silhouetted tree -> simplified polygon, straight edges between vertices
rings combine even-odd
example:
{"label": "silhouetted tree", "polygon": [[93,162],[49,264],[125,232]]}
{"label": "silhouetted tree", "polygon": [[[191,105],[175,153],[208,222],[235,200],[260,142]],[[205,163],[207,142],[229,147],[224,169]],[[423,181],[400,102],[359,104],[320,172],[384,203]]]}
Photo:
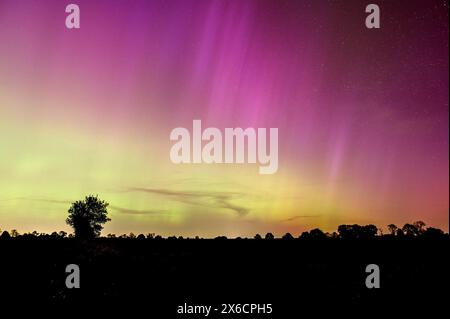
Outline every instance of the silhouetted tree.
{"label": "silhouetted tree", "polygon": [[391,234],[391,235],[395,236],[397,233],[398,227],[394,224],[390,224],[387,226],[389,231]]}
{"label": "silhouetted tree", "polygon": [[8,231],[3,231],[3,232],[0,236],[1,239],[9,239],[11,237]]}
{"label": "silhouetted tree", "polygon": [[372,238],[376,236],[378,232],[378,228],[374,225],[373,224],[369,224],[369,225],[362,226],[360,230],[361,232],[359,236],[359,238]]}
{"label": "silhouetted tree", "polygon": [[75,236],[79,238],[93,238],[99,236],[103,228],[103,224],[110,220],[107,216],[107,211],[108,203],[99,199],[97,196],[86,196],[84,201],[77,201],[73,203],[69,210],[69,216],[65,222],[74,228]]}
{"label": "silhouetted tree", "polygon": [[357,231],[356,228],[361,226],[357,225],[339,225],[338,228],[339,237],[345,239],[352,239],[357,237],[356,235]]}
{"label": "silhouetted tree", "polygon": [[260,234],[256,234],[254,237],[254,239],[258,240],[262,239],[262,238]]}
{"label": "silhouetted tree", "polygon": [[342,225],[338,226],[338,229],[339,237],[345,239],[364,239],[371,238],[375,237],[378,231],[378,228],[374,225],[368,225],[362,226],[355,224],[353,225]]}
{"label": "silhouetted tree", "polygon": [[15,229],[12,229],[11,232],[11,237],[15,237],[14,238],[19,236],[19,232]]}
{"label": "silhouetted tree", "polygon": [[426,238],[433,239],[440,238],[444,236],[444,232],[440,229],[437,229],[432,227],[428,227],[424,232],[422,235],[422,236]]}
{"label": "silhouetted tree", "polygon": [[145,236],[143,234],[139,234],[137,237],[137,239],[141,239],[139,240],[145,239]]}
{"label": "silhouetted tree", "polygon": [[301,239],[309,239],[310,237],[310,236],[309,232],[305,231],[304,232],[303,231],[299,237]]}
{"label": "silhouetted tree", "polygon": [[413,225],[417,230],[417,235],[420,235],[424,233],[426,229],[426,224],[422,221],[417,221],[413,223]]}
{"label": "silhouetted tree", "polygon": [[274,235],[271,233],[267,233],[265,236],[265,238],[266,240],[270,240],[274,239]]}
{"label": "silhouetted tree", "polygon": [[309,233],[309,237],[312,239],[326,239],[327,237],[323,231],[317,228],[312,230]]}
{"label": "silhouetted tree", "polygon": [[283,238],[281,239],[288,240],[294,239],[295,238],[291,235],[293,234],[287,233],[281,237]]}
{"label": "silhouetted tree", "polygon": [[412,224],[406,223],[402,228],[402,232],[403,232],[405,236],[410,237],[417,236],[419,233],[418,229]]}

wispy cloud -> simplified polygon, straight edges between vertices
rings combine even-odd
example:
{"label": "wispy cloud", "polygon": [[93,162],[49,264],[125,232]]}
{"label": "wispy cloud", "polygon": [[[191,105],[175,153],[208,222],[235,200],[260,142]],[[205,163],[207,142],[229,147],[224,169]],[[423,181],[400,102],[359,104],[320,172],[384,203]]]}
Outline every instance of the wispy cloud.
{"label": "wispy cloud", "polygon": [[17,200],[34,201],[51,203],[58,204],[71,204],[71,201],[67,200],[58,200],[45,198],[33,197],[14,197],[16,198],[2,199],[0,201],[13,201]]}
{"label": "wispy cloud", "polygon": [[110,205],[109,208],[122,214],[133,215],[153,215],[166,214],[167,212],[168,211],[162,210],[138,210],[126,208],[115,206]]}
{"label": "wispy cloud", "polygon": [[[232,202],[234,200],[245,195],[244,193],[238,192],[220,192],[198,191],[181,191],[157,188],[130,187],[121,192],[140,192],[158,195],[167,197],[173,200],[187,204],[207,207],[227,209],[236,212],[239,216],[243,216],[249,213],[249,209],[243,206],[238,205]],[[148,215],[167,214],[168,212],[164,210],[149,209],[139,210],[121,207],[113,205],[109,205],[110,209],[122,214],[135,215]],[[4,199],[0,201],[13,200],[23,200],[44,202],[58,204],[70,205],[73,202],[69,200],[58,200],[46,198],[28,197],[16,197],[18,198]]]}
{"label": "wispy cloud", "polygon": [[219,192],[197,191],[177,191],[165,189],[151,188],[133,187],[128,189],[128,191],[149,193],[168,197],[183,203],[208,207],[228,209],[234,211],[239,215],[245,215],[249,213],[249,208],[234,204],[231,201],[238,197],[245,195],[245,194],[238,192]]}
{"label": "wispy cloud", "polygon": [[[113,205],[109,205],[110,209],[120,213],[122,214],[135,215],[151,215],[166,214],[167,212],[168,211],[160,210],[138,210],[127,208],[117,206]],[[27,197],[15,197],[17,198],[5,199],[0,200],[0,201],[17,200],[35,201],[42,202],[57,204],[60,204],[69,205],[73,202],[69,200],[58,200],[45,198]]]}
{"label": "wispy cloud", "polygon": [[288,222],[293,221],[298,219],[309,218],[316,218],[322,216],[320,215],[295,215],[297,216],[293,216],[283,220],[280,221],[283,222]]}

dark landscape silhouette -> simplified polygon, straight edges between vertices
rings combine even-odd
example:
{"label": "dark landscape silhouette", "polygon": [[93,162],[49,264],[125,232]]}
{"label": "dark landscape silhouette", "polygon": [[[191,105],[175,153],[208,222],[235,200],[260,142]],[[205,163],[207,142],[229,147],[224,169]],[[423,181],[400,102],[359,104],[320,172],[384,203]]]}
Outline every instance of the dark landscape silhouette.
{"label": "dark landscape silhouette", "polygon": [[[176,306],[185,302],[210,303],[244,302],[272,303],[277,314],[300,314],[302,309],[324,304],[354,307],[389,307],[419,302],[424,306],[428,301],[438,304],[449,295],[438,292],[439,287],[448,287],[448,262],[446,257],[450,235],[439,229],[428,226],[422,221],[407,223],[402,226],[388,225],[386,233],[374,225],[340,225],[332,234],[316,228],[299,234],[288,233],[278,238],[271,233],[257,234],[251,238],[228,238],[224,236],[208,239],[199,237],[185,238],[178,236],[163,237],[154,233],[99,236],[103,226],[108,221],[107,212],[108,204],[95,196],[89,196],[72,204],[66,222],[74,228],[73,235],[61,230],[50,234],[34,232],[20,234],[17,230],[2,231],[0,237],[0,281],[2,285],[2,298],[57,303],[109,303],[113,305],[135,303],[151,304],[154,312],[173,314]],[[65,267],[69,264],[78,264],[81,270],[81,289],[68,289],[65,285]],[[368,289],[365,285],[367,264],[378,264],[381,269],[381,289]]]}

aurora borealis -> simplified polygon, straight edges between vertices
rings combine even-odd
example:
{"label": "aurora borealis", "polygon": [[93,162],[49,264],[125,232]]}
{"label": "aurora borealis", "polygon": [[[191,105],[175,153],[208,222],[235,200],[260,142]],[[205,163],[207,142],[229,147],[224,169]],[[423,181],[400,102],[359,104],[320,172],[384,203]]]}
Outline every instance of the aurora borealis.
{"label": "aurora borealis", "polygon": [[[97,1],[75,0],[81,10],[81,29],[69,30],[64,26],[66,2],[54,0],[30,1],[0,0],[0,228],[27,231],[68,230],[65,220],[70,203],[90,193],[110,202],[110,221],[103,233],[158,233],[163,235],[204,236],[251,236],[256,233],[294,233],[317,227],[329,231],[344,223],[371,223],[384,227],[391,222],[400,225],[417,219],[448,231],[449,187],[448,1],[375,1],[381,8],[381,29],[368,29],[364,26],[366,1],[244,0]],[[171,130],[176,127],[191,127],[193,119],[199,119],[205,127],[277,127],[279,132],[279,166],[276,175],[260,175],[253,164],[173,164],[169,158]]]}

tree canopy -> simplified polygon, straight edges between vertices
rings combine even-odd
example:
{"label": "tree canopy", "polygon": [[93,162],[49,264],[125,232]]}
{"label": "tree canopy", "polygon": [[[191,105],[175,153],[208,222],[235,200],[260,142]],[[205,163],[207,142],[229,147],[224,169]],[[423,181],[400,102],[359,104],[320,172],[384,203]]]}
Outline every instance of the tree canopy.
{"label": "tree canopy", "polygon": [[85,199],[81,201],[77,201],[72,204],[68,211],[69,215],[65,222],[74,229],[75,237],[87,239],[87,238],[99,237],[104,224],[111,219],[107,217],[108,212],[107,211],[108,203],[98,198],[97,196],[90,195],[85,197]]}

